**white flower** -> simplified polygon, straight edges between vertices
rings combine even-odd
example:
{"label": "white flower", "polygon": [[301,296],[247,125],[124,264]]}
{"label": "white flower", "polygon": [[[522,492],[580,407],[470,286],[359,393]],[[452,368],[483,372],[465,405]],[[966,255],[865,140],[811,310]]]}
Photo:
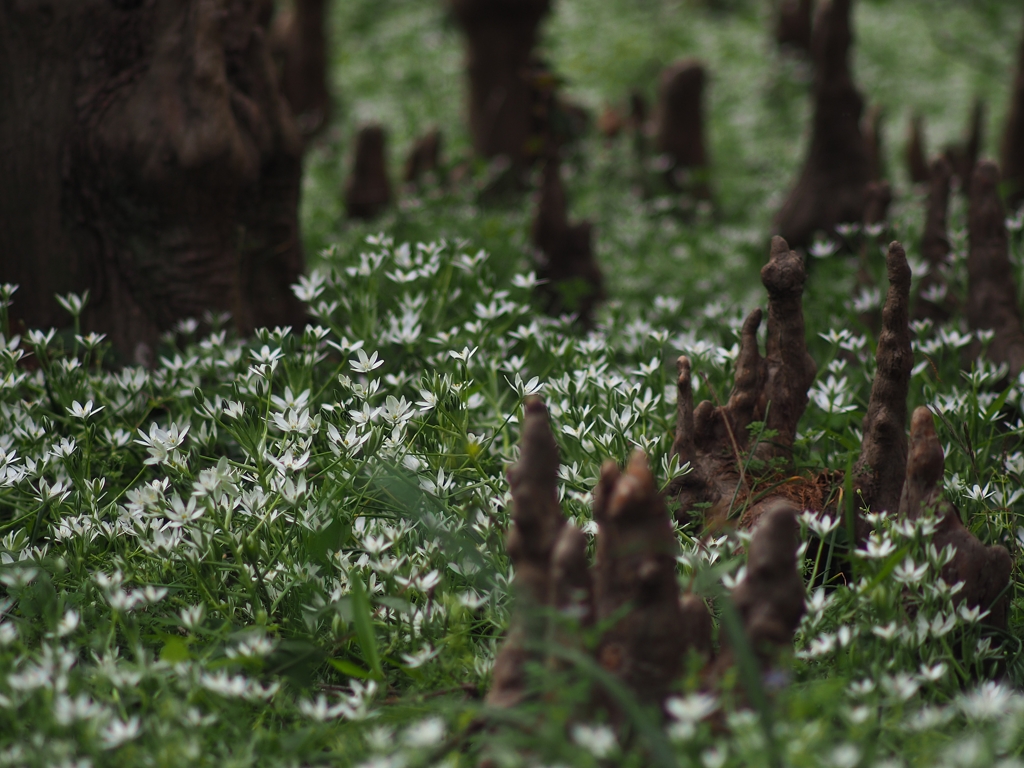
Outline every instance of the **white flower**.
{"label": "white flower", "polygon": [[368,373],[378,368],[384,364],[383,360],[378,359],[378,353],[374,352],[369,358],[362,348],[356,350],[358,361],[350,361],[350,367],[355,371],[361,373]]}
{"label": "white flower", "polygon": [[892,640],[897,635],[898,629],[898,624],[894,621],[884,626],[874,626],[871,630],[873,634],[885,640]]}
{"label": "white flower", "polygon": [[434,658],[439,654],[439,650],[431,649],[429,645],[424,645],[419,651],[414,654],[402,654],[402,658],[409,668],[417,668],[421,666]]}
{"label": "white flower", "polygon": [[71,416],[84,420],[97,413],[102,410],[105,406],[94,407],[93,401],[89,400],[83,405],[74,400],[72,406],[66,409]]}
{"label": "white flower", "polygon": [[244,405],[240,402],[230,400],[225,402],[223,413],[227,418],[238,419],[242,417],[244,413]]}
{"label": "white flower", "polygon": [[685,722],[699,722],[715,711],[718,707],[718,701],[714,695],[701,693],[694,693],[683,697],[673,697],[666,701],[665,708],[672,717],[678,721]]}
{"label": "white flower", "polygon": [[982,611],[980,607],[981,606],[969,607],[964,603],[962,603],[959,608],[958,613],[965,622],[972,624],[989,615],[990,611],[986,610]]}
{"label": "white flower", "polygon": [[857,746],[849,743],[839,745],[832,750],[830,757],[829,763],[837,768],[853,768],[860,762],[860,751]]}
{"label": "white flower", "polygon": [[574,724],[571,733],[573,741],[579,746],[587,750],[599,759],[605,758],[616,750],[617,744],[615,734],[609,726],[603,725]]}
{"label": "white flower", "polygon": [[872,533],[867,542],[864,549],[859,549],[855,550],[855,554],[868,559],[883,559],[887,557],[896,550],[896,546],[892,540],[886,536]]}
{"label": "white flower", "polygon": [[308,463],[311,451],[307,450],[299,456],[295,456],[293,448],[289,446],[282,457],[278,458],[268,454],[266,456],[267,461],[278,469],[279,473],[283,475],[290,471],[297,472],[303,469]]}
{"label": "white flower", "polygon": [[344,714],[348,711],[348,707],[345,702],[341,702],[332,706],[328,704],[326,697],[322,693],[314,700],[299,700],[298,705],[299,709],[302,714],[309,718],[320,722],[324,722],[338,717]]}
{"label": "white flower", "polygon": [[893,578],[899,583],[907,585],[912,585],[920,582],[927,572],[928,568],[928,563],[926,562],[918,566],[909,555],[893,570]]}
{"label": "white flower", "polygon": [[419,392],[421,399],[415,403],[421,412],[426,412],[436,407],[438,400],[437,396],[434,393],[424,389],[420,389]]}
{"label": "white flower", "polygon": [[414,748],[424,748],[439,744],[445,736],[445,723],[440,717],[430,717],[415,723],[406,729],[402,736],[403,742],[408,746]]}
{"label": "white flower", "polygon": [[64,637],[75,631],[79,624],[80,618],[78,613],[73,610],[68,610],[59,622],[56,631],[58,637]]}
{"label": "white flower", "polygon": [[195,629],[200,626],[205,616],[205,605],[201,603],[197,605],[184,608],[179,613],[182,625],[189,629]]}
{"label": "white flower", "polygon": [[808,252],[816,258],[825,258],[835,253],[839,247],[837,243],[833,241],[824,241],[818,240],[813,243]]}
{"label": "white flower", "polygon": [[479,347],[473,347],[471,350],[467,345],[460,353],[453,350],[449,350],[449,356],[454,359],[459,360],[466,364],[467,364],[474,354],[478,351]]}
{"label": "white flower", "polygon": [[864,696],[871,693],[875,690],[875,682],[868,678],[858,681],[850,683],[848,690],[852,696]]}
{"label": "white flower", "polygon": [[538,280],[534,271],[530,271],[524,275],[520,274],[513,276],[512,283],[515,287],[530,290],[547,281],[542,280]]}
{"label": "white flower", "polygon": [[988,719],[994,719],[1006,714],[1011,703],[1014,699],[1014,693],[1002,684],[995,681],[986,681],[975,690],[961,696],[958,705],[961,710],[968,718],[981,720]]}
{"label": "white flower", "polygon": [[150,457],[145,460],[146,465],[162,464],[173,458],[173,453],[182,445],[189,430],[189,424],[180,429],[177,424],[171,424],[167,430],[160,428],[154,421],[151,425],[148,436],[142,429],[137,430],[141,438],[134,441],[146,447]]}
{"label": "white flower", "polygon": [[940,662],[929,667],[923,663],[919,667],[921,680],[927,682],[936,682],[942,679],[945,675],[948,669],[947,664]]}
{"label": "white flower", "polygon": [[800,518],[808,527],[812,531],[820,538],[824,538],[838,527],[840,521],[838,516],[834,518],[829,515],[822,513],[821,514],[808,510],[801,513]]}
{"label": "white flower", "polygon": [[901,672],[893,676],[887,676],[882,679],[882,685],[890,694],[899,699],[905,701],[909,699],[915,695],[919,688],[920,683],[910,675],[904,672]]}
{"label": "white flower", "polygon": [[125,721],[117,719],[112,720],[100,733],[104,749],[113,749],[138,737],[140,730],[140,722],[138,716],[134,716]]}

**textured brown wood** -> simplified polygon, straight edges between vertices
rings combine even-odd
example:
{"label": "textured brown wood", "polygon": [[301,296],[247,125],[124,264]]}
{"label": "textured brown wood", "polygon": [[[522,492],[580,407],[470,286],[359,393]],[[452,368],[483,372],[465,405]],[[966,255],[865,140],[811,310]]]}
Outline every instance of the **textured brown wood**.
{"label": "textured brown wood", "polygon": [[6,181],[0,188],[0,280],[22,285],[12,312],[17,325],[66,326],[70,321],[54,301],[53,294],[90,289],[92,298],[83,319],[85,327],[105,332],[126,356],[155,345],[159,334],[182,318],[201,317],[205,310],[230,310],[243,332],[257,325],[290,325],[303,322],[303,309],[288,288],[304,267],[297,225],[301,141],[289,111],[277,89],[258,2],[218,0],[107,2],[98,0],[63,0],[49,4],[5,3],[0,6],[0,101],[0,174]]}

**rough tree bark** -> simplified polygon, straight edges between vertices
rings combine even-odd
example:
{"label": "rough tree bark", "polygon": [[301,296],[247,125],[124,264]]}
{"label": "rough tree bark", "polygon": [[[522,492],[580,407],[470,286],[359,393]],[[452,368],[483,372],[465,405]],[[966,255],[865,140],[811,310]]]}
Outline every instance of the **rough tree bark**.
{"label": "rough tree bark", "polygon": [[271,34],[271,45],[275,55],[280,58],[280,87],[293,112],[300,130],[304,136],[311,136],[325,126],[330,113],[331,105],[327,82],[325,20],[328,0],[295,0],[294,6],[282,11],[274,21]]}
{"label": "rough tree bark", "polygon": [[1022,38],[1018,61],[1002,143],[1002,169],[1007,188],[1007,203],[1015,208],[1024,202],[1024,38]]}
{"label": "rough tree bark", "polygon": [[[1010,258],[1004,206],[999,194],[1000,174],[996,163],[981,160],[976,166],[970,188],[968,221],[969,251],[967,260],[968,292],[965,315],[972,330],[990,329],[995,333],[987,349],[987,357],[997,364],[1007,363],[1011,377],[1015,378],[1024,368],[1024,328],[1017,300],[1017,287]],[[970,351],[975,357],[981,350],[976,344]]]}
{"label": "rough tree bark", "polygon": [[864,186],[870,179],[869,159],[860,126],[863,102],[852,80],[849,65],[849,51],[853,39],[850,27],[851,0],[827,0],[819,6],[815,19],[812,44],[815,71],[813,91],[814,111],[810,147],[801,173],[793,189],[777,215],[775,223],[778,233],[794,247],[809,245],[817,230],[831,233],[838,223],[862,221],[864,204]]}
{"label": "rough tree bark", "polygon": [[671,187],[688,191],[700,199],[709,199],[711,194],[707,176],[708,162],[704,136],[703,94],[706,78],[705,68],[696,60],[689,59],[672,64],[661,73],[655,121],[654,138],[656,151],[667,155],[672,162],[666,172],[666,179]]}
{"label": "rough tree bark", "polygon": [[0,280],[22,285],[12,312],[16,323],[33,327],[66,326],[68,317],[59,310],[53,294],[90,289],[93,297],[82,321],[86,327],[108,333],[113,343],[128,356],[155,345],[160,333],[181,318],[200,317],[205,310],[230,310],[243,332],[257,325],[291,325],[303,321],[303,309],[288,288],[304,267],[297,226],[301,141],[285,102],[278,92],[257,2],[213,0],[183,2],[63,0],[49,4],[3,3],[0,7],[0,166],[0,253]]}
{"label": "rough tree bark", "polygon": [[468,105],[470,129],[474,149],[478,155],[487,158],[506,156],[514,167],[522,165],[526,157],[531,129],[531,85],[525,76],[536,39],[539,23],[550,7],[550,0],[451,0],[450,6],[465,35],[467,43],[467,71],[469,82]]}

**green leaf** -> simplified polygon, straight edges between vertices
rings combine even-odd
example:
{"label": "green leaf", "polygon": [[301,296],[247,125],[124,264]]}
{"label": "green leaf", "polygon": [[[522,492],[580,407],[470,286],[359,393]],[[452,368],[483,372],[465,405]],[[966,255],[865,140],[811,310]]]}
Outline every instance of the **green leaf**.
{"label": "green leaf", "polygon": [[383,671],[373,628],[370,602],[360,577],[353,575],[352,580],[352,605],[353,621],[359,645],[365,660],[372,671],[375,679],[384,679]]}
{"label": "green leaf", "polygon": [[174,663],[188,661],[190,657],[187,643],[182,638],[174,636],[167,636],[160,652],[160,659],[165,662]]}
{"label": "green leaf", "polygon": [[344,659],[333,658],[328,660],[330,665],[343,674],[349,677],[356,677],[362,679],[369,679],[374,677],[373,673],[365,669],[354,663]]}

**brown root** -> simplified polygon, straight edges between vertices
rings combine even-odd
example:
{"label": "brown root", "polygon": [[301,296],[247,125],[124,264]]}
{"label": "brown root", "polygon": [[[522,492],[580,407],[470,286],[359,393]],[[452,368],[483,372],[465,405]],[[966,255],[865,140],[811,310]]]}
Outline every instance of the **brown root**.
{"label": "brown root", "polygon": [[643,701],[661,702],[680,673],[687,648],[706,635],[703,626],[697,628],[692,639],[681,608],[676,573],[677,542],[664,504],[643,454],[635,453],[623,473],[611,460],[603,466],[594,502],[594,515],[599,527],[594,582],[595,604],[598,619],[604,621],[620,616],[601,638],[599,660],[603,667],[622,679]]}
{"label": "brown root", "polygon": [[386,133],[381,126],[374,124],[362,127],[357,134],[351,172],[345,188],[345,203],[348,217],[358,219],[371,219],[376,217],[392,203],[392,190],[387,171],[386,156]]}
{"label": "brown root", "polygon": [[806,589],[798,568],[797,553],[800,543],[797,516],[800,510],[788,500],[776,499],[765,510],[755,528],[748,549],[747,574],[732,592],[732,599],[742,621],[750,644],[763,663],[769,663],[779,648],[790,646],[805,609],[804,597]]}
{"label": "brown root", "polygon": [[[968,295],[965,315],[972,330],[990,329],[995,333],[986,351],[989,359],[998,364],[1008,364],[1011,377],[1016,377],[1024,367],[1024,330],[1018,305],[1016,282],[1010,260],[1004,208],[999,193],[1000,176],[998,167],[990,161],[981,161],[975,170],[970,190],[968,225],[970,244],[967,262],[968,274]],[[981,349],[976,346],[972,351],[976,355]]]}
{"label": "brown root", "polygon": [[[508,473],[513,503],[512,523],[506,547],[515,567],[513,586],[516,601],[508,634],[495,662],[492,686],[486,700],[494,706],[512,706],[523,700],[528,690],[527,663],[545,661],[540,645],[553,636],[548,632],[551,610],[587,627],[597,620],[613,622],[601,637],[597,653],[599,663],[618,677],[643,701],[660,704],[671,690],[691,649],[707,658],[711,653],[711,616],[701,600],[692,596],[681,601],[676,576],[677,543],[666,507],[642,452],[634,455],[622,473],[612,460],[604,464],[594,500],[594,518],[598,522],[597,557],[592,570],[587,567],[587,542],[583,533],[566,522],[557,500],[558,452],[544,406],[540,398],[528,398],[524,405],[520,458]],[[570,624],[558,624],[553,635],[557,643],[583,648]],[[564,666],[555,659],[548,659],[549,665]]]}
{"label": "brown root", "polygon": [[540,288],[545,308],[549,313],[576,312],[585,328],[591,324],[595,307],[604,296],[603,277],[593,254],[591,224],[586,221],[570,224],[567,215],[567,202],[557,157],[552,155],[545,164],[541,190],[532,230],[532,241],[539,255],[537,276],[546,281]]}
{"label": "brown root", "polygon": [[[511,706],[522,700],[527,688],[525,664],[541,657],[530,647],[544,638],[545,620],[542,610],[554,600],[571,601],[573,588],[577,581],[578,545],[569,538],[561,541],[566,524],[557,497],[558,449],[551,431],[546,407],[539,398],[530,398],[525,402],[519,461],[507,472],[513,500],[512,527],[508,535],[507,550],[516,570],[513,585],[516,601],[513,617],[507,638],[495,661],[492,685],[487,697],[489,703],[499,706]],[[553,578],[553,557],[561,542],[557,570],[559,579]]]}
{"label": "brown root", "polygon": [[814,0],[782,0],[776,17],[775,36],[777,44],[781,47],[786,47],[809,53],[811,49],[812,26],[814,6]]}
{"label": "brown root", "polygon": [[[860,456],[854,467],[854,486],[860,498],[860,504],[872,510],[893,512],[898,509],[904,478],[907,456],[906,424],[907,420],[907,400],[913,360],[909,324],[909,301],[911,274],[903,247],[895,241],[890,244],[887,257],[889,287],[882,315],[882,328],[876,348],[876,370],[867,411],[862,424],[863,438]],[[865,530],[858,530],[859,537],[867,534]]]}
{"label": "brown root", "polygon": [[869,157],[859,124],[864,104],[852,80],[849,65],[849,50],[852,43],[850,24],[851,0],[825,0],[818,8],[814,24],[812,47],[815,69],[813,94],[814,108],[811,142],[801,174],[775,219],[776,231],[794,247],[808,246],[817,231],[832,232],[838,223],[862,221],[864,208],[864,188],[870,177]]}
{"label": "brown root", "polygon": [[[671,188],[687,190],[700,199],[709,199],[711,195],[707,178],[708,161],[704,137],[704,120],[703,95],[706,78],[704,67],[697,60],[684,60],[670,66],[661,73],[654,131],[656,151],[666,154],[672,162],[665,175]],[[694,177],[688,180],[688,173]]]}
{"label": "brown root", "polygon": [[1024,202],[1024,39],[1022,39],[1016,72],[1002,142],[1002,151],[1001,160],[1004,179],[1007,189],[1007,203],[1014,209]]}
{"label": "brown root", "polygon": [[[698,503],[711,504],[704,522],[720,526],[731,514],[747,482],[742,473],[740,453],[748,448],[747,426],[759,420],[776,433],[770,442],[754,447],[760,459],[780,459],[788,464],[798,422],[808,402],[807,392],[817,368],[807,351],[801,298],[806,277],[802,256],[788,248],[786,241],[776,236],[772,242],[770,259],[760,273],[769,295],[766,350],[763,358],[758,350],[757,331],[763,317],[760,308],[750,312],[743,326],[733,390],[726,405],[716,407],[706,400],[694,410],[690,363],[684,356],[678,361],[677,425],[673,451],[681,463],[690,462],[691,472],[672,482],[668,491],[680,501],[679,517],[686,520]],[[755,521],[744,518],[744,525]]]}
{"label": "brown root", "polygon": [[428,176],[432,176],[435,181],[439,182],[443,181],[442,176],[441,153],[443,138],[441,132],[438,128],[434,128],[416,139],[407,157],[403,172],[403,180],[405,184],[414,188],[419,186]]}
{"label": "brown root", "polygon": [[[929,172],[929,187],[925,225],[920,247],[921,253],[928,266],[928,271],[919,282],[913,317],[917,319],[929,318],[940,323],[950,318],[955,308],[955,301],[948,293],[946,274],[949,265],[948,258],[951,250],[947,233],[947,219],[952,171],[950,164],[945,158],[939,157],[932,162]],[[929,292],[935,298],[924,298]]]}
{"label": "brown root", "polygon": [[985,546],[965,527],[955,506],[942,498],[942,482],[944,467],[943,451],[934,427],[933,415],[925,406],[915,409],[911,422],[910,444],[905,483],[900,502],[899,513],[901,518],[912,520],[933,515],[939,524],[931,540],[939,552],[950,544],[955,550],[954,558],[941,569],[941,577],[949,586],[963,581],[964,586],[954,598],[957,604],[965,603],[968,607],[991,611],[986,623],[1001,629],[1006,629],[1009,599],[1007,592],[1013,563],[1008,552],[1003,546]]}
{"label": "brown root", "polygon": [[926,158],[927,154],[925,146],[923,119],[919,114],[914,114],[911,118],[908,128],[908,133],[905,154],[908,174],[913,184],[922,184],[928,182],[931,176]]}

